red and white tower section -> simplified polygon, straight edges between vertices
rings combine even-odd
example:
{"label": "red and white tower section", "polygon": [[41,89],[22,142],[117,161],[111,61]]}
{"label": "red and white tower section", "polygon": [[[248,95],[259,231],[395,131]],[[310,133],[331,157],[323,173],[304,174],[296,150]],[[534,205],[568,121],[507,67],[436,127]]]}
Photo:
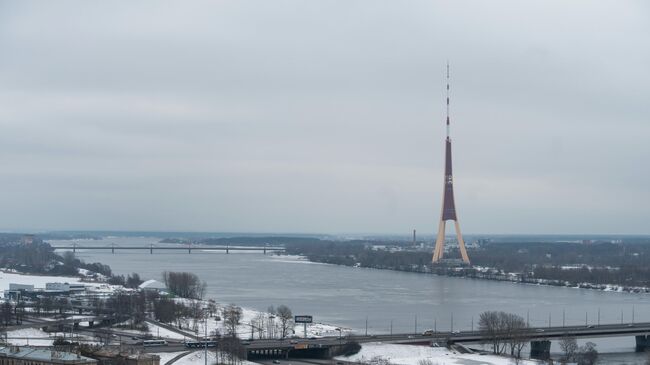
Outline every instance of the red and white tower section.
{"label": "red and white tower section", "polygon": [[447,64],[446,107],[446,131],[445,154],[445,165],[442,208],[435,248],[433,255],[432,262],[437,263],[443,259],[445,240],[445,230],[447,221],[454,221],[456,234],[462,261],[467,264],[470,263],[458,221],[454,198],[452,168],[452,147],[450,135],[449,96],[449,64]]}

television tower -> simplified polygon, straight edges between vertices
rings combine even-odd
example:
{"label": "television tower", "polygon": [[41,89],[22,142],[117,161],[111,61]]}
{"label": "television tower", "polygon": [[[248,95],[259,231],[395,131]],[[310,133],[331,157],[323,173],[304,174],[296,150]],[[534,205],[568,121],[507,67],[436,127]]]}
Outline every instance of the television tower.
{"label": "television tower", "polygon": [[437,238],[432,260],[433,263],[438,263],[443,258],[445,239],[445,231],[446,221],[453,220],[455,224],[455,228],[460,251],[463,262],[467,264],[470,263],[460,229],[454,201],[453,187],[451,146],[450,131],[450,124],[449,107],[450,103],[449,92],[450,88],[449,83],[449,63],[447,63],[446,107],[446,137],[445,160],[444,187],[441,217],[439,225]]}

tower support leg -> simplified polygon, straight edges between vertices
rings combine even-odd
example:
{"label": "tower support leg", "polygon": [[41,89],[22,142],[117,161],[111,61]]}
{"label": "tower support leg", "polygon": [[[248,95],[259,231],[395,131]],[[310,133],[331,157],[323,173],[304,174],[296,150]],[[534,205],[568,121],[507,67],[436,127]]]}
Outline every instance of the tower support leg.
{"label": "tower support leg", "polygon": [[441,259],[442,259],[444,251],[445,235],[445,230],[446,222],[442,219],[439,224],[438,235],[436,241],[432,262],[437,262]]}
{"label": "tower support leg", "polygon": [[455,219],[455,226],[458,242],[461,255],[462,259],[466,264],[470,263],[463,238],[460,228],[459,222]]}

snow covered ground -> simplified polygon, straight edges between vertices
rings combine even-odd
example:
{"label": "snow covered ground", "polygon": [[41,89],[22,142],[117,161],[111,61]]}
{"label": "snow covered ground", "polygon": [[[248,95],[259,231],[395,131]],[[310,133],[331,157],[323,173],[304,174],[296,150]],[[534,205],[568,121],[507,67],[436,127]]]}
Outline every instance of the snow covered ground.
{"label": "snow covered ground", "polygon": [[[236,331],[238,337],[242,339],[260,338],[260,333],[263,338],[280,338],[280,322],[277,317],[272,319],[270,314],[265,312],[244,308],[242,308],[242,315],[240,323]],[[307,324],[307,337],[339,336],[338,326],[320,323]],[[191,335],[204,336],[205,332],[206,320],[200,319],[195,327],[193,319],[188,318],[183,322],[181,331]],[[217,333],[224,335],[227,332],[222,317],[218,322],[214,316],[207,319],[207,335],[213,335]],[[161,337],[179,339],[184,339],[183,335],[159,327],[155,325],[149,324],[148,333],[153,336],[158,336],[159,332]],[[304,337],[304,328],[301,323],[289,329],[287,337]],[[179,298],[175,298],[178,302],[182,302],[187,306],[191,306],[192,300]],[[345,335],[353,332],[348,328],[341,328],[341,334]],[[270,334],[269,328],[276,333],[274,335]],[[274,326],[269,326],[270,323],[274,323]]]}
{"label": "snow covered ground", "polygon": [[[181,358],[174,363],[174,365],[202,365],[205,363],[204,352],[203,350],[197,350]],[[156,353],[154,354],[160,356],[160,365],[163,365],[174,357],[182,353],[183,352],[175,352],[173,353]],[[217,359],[216,358],[216,354],[212,351],[208,351],[208,364],[215,364]],[[247,361],[242,361],[242,365],[256,365],[258,364],[253,362]]]}
{"label": "snow covered ground", "polygon": [[181,351],[179,352],[165,352],[157,353],[153,354],[156,355],[160,357],[160,365],[163,365],[173,358],[185,352],[186,351]]}
{"label": "snow covered ground", "polygon": [[[388,344],[377,342],[371,343],[363,344],[360,352],[354,355],[347,357],[338,357],[335,359],[345,361],[371,363],[378,363],[380,359],[396,365],[420,365],[421,361],[430,361],[430,365],[509,365],[514,363],[513,359],[491,355],[469,354],[461,354],[443,347],[434,347]],[[539,364],[538,362],[529,360],[522,360],[519,364]]]}
{"label": "snow covered ground", "polygon": [[0,290],[9,290],[9,283],[33,285],[37,288],[45,288],[45,284],[51,282],[81,283],[80,278],[53,276],[43,276],[19,274],[0,271]]}
{"label": "snow covered ground", "polygon": [[50,337],[50,334],[43,331],[39,329],[27,328],[26,329],[22,329],[11,331],[6,332],[7,342],[14,345],[23,346],[27,345],[38,346],[51,346],[55,337]]}
{"label": "snow covered ground", "polygon": [[[51,346],[56,337],[62,337],[69,338],[70,334],[56,333],[48,333],[39,329],[29,328],[25,328],[6,332],[7,342],[14,345],[23,346],[29,345],[34,346]],[[74,341],[82,341],[85,343],[89,343],[98,344],[94,338],[86,336],[79,336],[74,333]]]}

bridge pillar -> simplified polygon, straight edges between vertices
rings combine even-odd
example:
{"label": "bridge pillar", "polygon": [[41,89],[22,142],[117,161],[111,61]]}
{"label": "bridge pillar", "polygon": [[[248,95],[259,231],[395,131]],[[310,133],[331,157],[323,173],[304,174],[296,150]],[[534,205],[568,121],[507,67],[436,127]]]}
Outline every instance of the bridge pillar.
{"label": "bridge pillar", "polygon": [[74,322],[73,324],[73,328],[77,329],[79,326],[79,322]]}
{"label": "bridge pillar", "polygon": [[551,341],[547,340],[536,340],[530,342],[531,348],[530,353],[530,357],[536,359],[546,360],[550,358],[550,353]]}
{"label": "bridge pillar", "polygon": [[94,321],[89,321],[89,328],[92,328],[94,324]]}
{"label": "bridge pillar", "polygon": [[153,254],[153,246],[151,243],[150,248],[150,254]]}
{"label": "bridge pillar", "polygon": [[643,352],[650,348],[650,335],[637,335],[636,337],[635,335],[636,345],[636,351],[639,352]]}
{"label": "bridge pillar", "polygon": [[115,251],[115,249],[114,244],[112,247],[111,245],[111,249],[113,255]]}
{"label": "bridge pillar", "polygon": [[226,253],[229,254],[229,245],[227,245],[226,249]]}
{"label": "bridge pillar", "polygon": [[188,247],[188,254],[191,254],[191,247]]}

